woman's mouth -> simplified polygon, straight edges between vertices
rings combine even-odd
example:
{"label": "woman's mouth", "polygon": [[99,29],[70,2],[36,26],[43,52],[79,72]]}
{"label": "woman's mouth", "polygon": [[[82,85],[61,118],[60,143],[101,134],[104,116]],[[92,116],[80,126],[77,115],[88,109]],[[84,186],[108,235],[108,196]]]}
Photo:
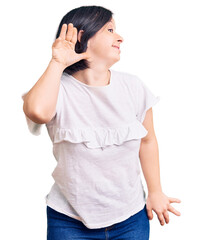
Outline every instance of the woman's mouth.
{"label": "woman's mouth", "polygon": [[119,51],[119,54],[121,52],[120,47],[113,45],[111,46],[115,48]]}
{"label": "woman's mouth", "polygon": [[118,49],[120,49],[120,47],[113,45],[111,46],[114,47]]}

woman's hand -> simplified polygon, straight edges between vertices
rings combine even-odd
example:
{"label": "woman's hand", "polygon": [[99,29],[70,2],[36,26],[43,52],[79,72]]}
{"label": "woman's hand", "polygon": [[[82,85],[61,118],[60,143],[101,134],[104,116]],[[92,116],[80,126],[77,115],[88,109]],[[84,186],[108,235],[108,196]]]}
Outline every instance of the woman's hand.
{"label": "woman's hand", "polygon": [[67,26],[67,24],[63,24],[61,30],[59,37],[56,39],[52,46],[52,61],[55,61],[60,64],[65,68],[83,59],[89,59],[90,57],[89,53],[87,51],[79,54],[75,52],[75,47],[77,40],[77,28],[72,26],[74,25],[71,23],[68,24],[68,30],[66,34]]}
{"label": "woman's hand", "polygon": [[180,213],[169,204],[171,203],[179,203],[182,201],[180,200],[175,198],[167,197],[163,192],[159,191],[155,192],[150,192],[148,193],[148,197],[146,203],[147,214],[150,221],[151,220],[153,219],[153,215],[152,210],[155,211],[158,217],[159,221],[161,225],[164,225],[164,218],[167,225],[169,222],[169,216],[168,211],[172,212],[173,213],[178,216],[182,215]]}

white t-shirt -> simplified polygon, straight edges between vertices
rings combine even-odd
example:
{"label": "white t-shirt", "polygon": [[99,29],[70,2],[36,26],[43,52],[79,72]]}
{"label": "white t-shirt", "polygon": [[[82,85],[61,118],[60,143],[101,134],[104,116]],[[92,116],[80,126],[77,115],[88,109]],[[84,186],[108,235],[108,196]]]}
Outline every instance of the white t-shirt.
{"label": "white t-shirt", "polygon": [[[82,221],[84,225],[90,229],[106,227],[125,220],[134,214],[142,210],[146,202],[145,193],[141,179],[140,172],[139,151],[141,138],[147,135],[148,132],[142,124],[147,110],[159,101],[160,97],[156,97],[152,93],[139,77],[135,75],[110,69],[111,75],[109,84],[105,86],[90,86],[78,80],[64,72],[61,77],[61,81],[56,108],[56,114],[50,122],[46,124],[47,130],[53,145],[53,152],[57,165],[51,175],[55,181],[49,193],[45,196],[46,204],[57,211],[76,219]],[[36,124],[26,117],[29,129],[34,135],[40,135],[42,124]]]}

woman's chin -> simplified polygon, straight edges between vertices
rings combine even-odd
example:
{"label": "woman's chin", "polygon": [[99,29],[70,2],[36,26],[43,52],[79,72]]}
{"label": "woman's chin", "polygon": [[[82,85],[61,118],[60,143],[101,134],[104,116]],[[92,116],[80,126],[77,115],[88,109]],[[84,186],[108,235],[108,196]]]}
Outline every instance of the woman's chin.
{"label": "woman's chin", "polygon": [[114,58],[114,62],[116,62],[120,60],[120,55],[119,55]]}

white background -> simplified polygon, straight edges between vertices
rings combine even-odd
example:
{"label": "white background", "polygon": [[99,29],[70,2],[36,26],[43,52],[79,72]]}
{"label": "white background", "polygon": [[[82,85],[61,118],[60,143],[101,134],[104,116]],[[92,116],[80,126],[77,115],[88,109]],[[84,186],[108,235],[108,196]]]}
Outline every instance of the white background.
{"label": "white background", "polygon": [[201,179],[201,165],[202,159],[201,148],[202,124],[201,107],[202,99],[201,94],[202,68],[202,10],[201,1],[192,0],[188,1],[184,0],[122,1],[44,1],[5,1],[0,5],[1,42],[0,47],[1,55],[0,59],[1,63],[0,99],[1,107],[1,165],[0,184],[1,198],[0,211],[1,215],[0,222],[0,238],[5,240],[10,239],[33,240],[46,239],[46,213],[45,196],[49,191],[53,183],[52,172],[56,165],[52,152],[52,144],[44,125],[40,136],[35,136],[30,133],[26,125],[25,117],[22,109],[23,105],[21,94],[30,89],[44,72],[51,57],[52,52],[51,47],[60,21],[65,14],[72,9],[84,5],[100,5],[113,11],[118,33],[124,37],[124,41],[121,45],[121,60],[112,67],[112,69],[123,71],[138,75],[156,96],[160,96],[160,101],[153,108],[155,132],[158,140],[162,190],[167,196],[181,199],[181,203],[173,203],[172,206],[182,213],[180,217],[169,212],[170,220],[169,224],[161,226],[155,212],[153,212],[154,218],[150,222],[150,240],[191,239],[199,239],[201,235]]}

